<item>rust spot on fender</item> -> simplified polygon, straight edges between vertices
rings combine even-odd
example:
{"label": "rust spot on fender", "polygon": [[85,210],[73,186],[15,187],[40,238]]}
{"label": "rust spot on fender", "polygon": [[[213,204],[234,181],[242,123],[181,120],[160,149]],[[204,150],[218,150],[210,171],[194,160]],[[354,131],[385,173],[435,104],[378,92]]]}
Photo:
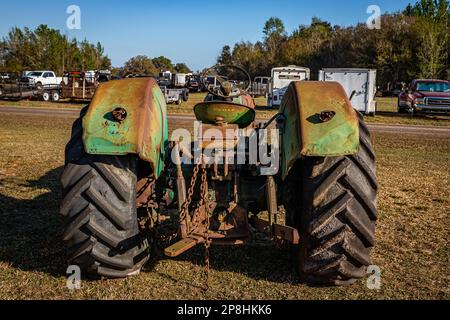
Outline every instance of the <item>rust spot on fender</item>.
{"label": "rust spot on fender", "polygon": [[83,139],[86,152],[92,154],[115,155],[137,154],[141,159],[150,163],[156,176],[160,174],[163,168],[163,158],[168,139],[167,113],[165,99],[155,80],[151,78],[137,78],[106,82],[99,86],[91,102],[87,113],[83,120]]}
{"label": "rust spot on fender", "polygon": [[[283,100],[280,112],[284,114],[286,120],[283,138],[283,157],[282,170],[284,179],[297,159],[304,157],[319,157],[348,155],[357,153],[359,146],[359,125],[357,116],[342,86],[335,82],[299,81],[291,83]],[[327,112],[327,116],[322,113]]]}

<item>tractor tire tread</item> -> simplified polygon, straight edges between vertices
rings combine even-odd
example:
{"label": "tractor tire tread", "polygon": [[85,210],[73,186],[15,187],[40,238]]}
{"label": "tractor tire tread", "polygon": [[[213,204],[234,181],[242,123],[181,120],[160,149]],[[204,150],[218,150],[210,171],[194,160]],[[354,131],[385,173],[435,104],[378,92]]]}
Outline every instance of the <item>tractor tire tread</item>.
{"label": "tractor tire tread", "polygon": [[62,238],[67,248],[67,259],[69,264],[78,265],[84,274],[89,276],[120,278],[138,274],[149,257],[148,242],[140,233],[136,208],[136,196],[137,160],[136,156],[104,156],[90,155],[85,153],[82,140],[82,118],[87,110],[83,110],[73,126],[72,137],[66,148],[66,165],[60,180],[63,188],[63,197],[60,207],[60,212],[65,218],[65,225]]}
{"label": "tractor tire tread", "polygon": [[288,190],[283,194],[291,194],[297,190],[302,196],[292,195],[285,200],[288,219],[293,225],[299,229],[300,237],[300,244],[296,250],[298,269],[303,279],[309,283],[340,285],[347,285],[365,276],[366,269],[371,263],[370,253],[375,243],[375,226],[378,217],[376,203],[376,196],[378,187],[375,166],[375,154],[370,141],[370,133],[365,124],[362,115],[358,114],[361,144],[357,155],[321,158],[317,157],[305,158],[298,162],[288,175],[286,187],[293,190]]}

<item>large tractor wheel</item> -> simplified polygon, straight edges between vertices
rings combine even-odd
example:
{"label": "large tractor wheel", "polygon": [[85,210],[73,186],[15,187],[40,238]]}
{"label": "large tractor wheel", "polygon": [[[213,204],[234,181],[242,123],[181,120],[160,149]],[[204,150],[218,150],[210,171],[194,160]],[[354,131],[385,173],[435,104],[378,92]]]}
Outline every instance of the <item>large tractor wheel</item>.
{"label": "large tractor wheel", "polygon": [[377,180],[375,170],[375,156],[370,139],[370,134],[364,122],[363,117],[359,113],[360,129],[360,146],[358,154],[344,157],[306,158],[299,162],[287,178],[285,197],[285,204],[287,212],[287,220],[289,224],[298,228],[300,235],[300,245],[294,249],[300,274],[305,281],[310,283],[340,285],[350,284],[366,275],[366,267],[371,264],[370,252],[375,242],[375,228],[377,217],[376,199],[377,189]]}
{"label": "large tractor wheel", "polygon": [[66,148],[66,165],[61,180],[63,191],[63,199],[59,210],[66,220],[63,238],[66,244],[69,264],[79,266],[84,275],[120,278],[138,274],[141,268],[148,259],[148,241],[140,235],[136,206],[136,192],[137,168],[138,160],[133,156],[94,156],[86,154],[83,147],[81,122],[86,110],[82,110],[80,118],[73,125],[72,137]]}

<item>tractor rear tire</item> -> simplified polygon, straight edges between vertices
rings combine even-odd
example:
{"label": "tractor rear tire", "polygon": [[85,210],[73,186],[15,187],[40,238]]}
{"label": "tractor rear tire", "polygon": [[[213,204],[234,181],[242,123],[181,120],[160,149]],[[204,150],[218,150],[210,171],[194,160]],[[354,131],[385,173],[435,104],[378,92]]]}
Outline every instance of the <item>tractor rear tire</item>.
{"label": "tractor rear tire", "polygon": [[350,156],[332,157],[315,157],[305,158],[297,163],[287,178],[285,192],[285,205],[287,213],[287,223],[299,229],[300,243],[294,250],[299,271],[302,278],[306,283],[332,285],[344,285],[351,284],[366,275],[366,267],[371,265],[370,253],[375,243],[375,229],[377,217],[376,197],[378,188],[375,167],[375,156],[370,138],[370,134],[361,114],[358,113],[360,126],[360,147],[358,153]]}
{"label": "tractor rear tire", "polygon": [[66,164],[61,180],[63,191],[63,197],[60,208],[60,212],[65,218],[65,226],[63,236],[67,249],[67,258],[69,265],[78,265],[84,274],[92,277],[121,278],[138,274],[149,257],[147,240],[140,235],[136,206],[136,186],[138,161],[135,156],[97,156],[85,154],[82,138],[82,119],[87,109],[83,109],[81,113],[81,117],[73,124],[72,137],[66,148]]}

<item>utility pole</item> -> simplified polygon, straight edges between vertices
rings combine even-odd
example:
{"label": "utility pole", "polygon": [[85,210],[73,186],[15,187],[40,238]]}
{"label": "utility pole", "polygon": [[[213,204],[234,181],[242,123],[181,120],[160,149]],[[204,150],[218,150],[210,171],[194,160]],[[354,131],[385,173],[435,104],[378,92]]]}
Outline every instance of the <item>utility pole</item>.
{"label": "utility pole", "polygon": [[62,67],[61,74],[65,73],[64,72],[65,66],[65,50],[66,42],[66,38],[64,35],[63,39],[62,54]]}
{"label": "utility pole", "polygon": [[62,69],[61,74],[63,75],[65,71],[65,66],[66,60],[68,39],[68,34],[66,29],[66,34],[64,36],[63,40],[64,44],[63,42],[62,63]]}

